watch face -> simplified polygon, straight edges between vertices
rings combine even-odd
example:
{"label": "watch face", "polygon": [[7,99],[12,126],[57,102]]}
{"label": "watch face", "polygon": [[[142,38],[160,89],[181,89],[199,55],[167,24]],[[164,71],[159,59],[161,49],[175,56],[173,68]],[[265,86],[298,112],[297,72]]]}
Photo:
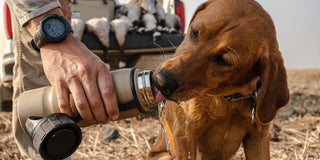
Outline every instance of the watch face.
{"label": "watch face", "polygon": [[44,30],[46,33],[47,34],[51,37],[52,37],[56,38],[60,36],[64,33],[65,29],[64,25],[60,20],[54,19],[49,19],[44,25]]}

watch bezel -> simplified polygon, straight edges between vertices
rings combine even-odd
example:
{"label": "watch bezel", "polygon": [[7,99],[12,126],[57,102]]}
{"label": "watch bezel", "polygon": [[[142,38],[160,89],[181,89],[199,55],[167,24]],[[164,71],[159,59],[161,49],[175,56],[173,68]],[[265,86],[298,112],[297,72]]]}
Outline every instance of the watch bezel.
{"label": "watch bezel", "polygon": [[[37,51],[40,52],[40,49],[43,44],[52,43],[58,43],[66,39],[66,38],[70,32],[72,33],[73,31],[70,22],[64,17],[56,14],[52,14],[44,17],[40,22],[39,26],[38,26],[35,34],[31,42],[31,46]],[[48,20],[50,20],[53,19],[60,21],[64,26],[64,30],[62,35],[57,37],[53,37],[48,34],[48,33],[44,31],[44,26]]]}
{"label": "watch bezel", "polygon": [[[69,33],[67,32],[71,32],[68,30],[68,26],[67,23],[70,23],[65,21],[67,20],[64,18],[60,18],[63,17],[55,14],[54,15],[50,15],[45,17],[40,23],[41,30],[44,35],[50,39],[48,39],[45,40],[45,43],[54,42],[59,42],[65,39],[67,34]],[[64,29],[63,33],[59,36],[57,37],[53,37],[48,34],[45,30],[44,24],[45,25],[47,21],[51,20],[52,19],[59,20],[64,25]]]}

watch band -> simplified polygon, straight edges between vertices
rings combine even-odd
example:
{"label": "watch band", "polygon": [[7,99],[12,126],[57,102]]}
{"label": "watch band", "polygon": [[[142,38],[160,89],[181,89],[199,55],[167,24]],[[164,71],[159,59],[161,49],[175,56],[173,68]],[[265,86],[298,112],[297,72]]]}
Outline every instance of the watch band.
{"label": "watch band", "polygon": [[[54,14],[53,15],[49,15],[44,17],[41,21],[39,26],[38,26],[35,34],[31,42],[31,46],[37,51],[40,52],[40,48],[43,44],[50,43],[57,43],[63,41],[67,36],[70,32],[73,32],[71,25],[67,19],[65,17]],[[64,25],[64,32],[61,36],[54,38],[53,38],[46,34],[43,30],[43,26],[49,19],[56,19],[61,21]]]}

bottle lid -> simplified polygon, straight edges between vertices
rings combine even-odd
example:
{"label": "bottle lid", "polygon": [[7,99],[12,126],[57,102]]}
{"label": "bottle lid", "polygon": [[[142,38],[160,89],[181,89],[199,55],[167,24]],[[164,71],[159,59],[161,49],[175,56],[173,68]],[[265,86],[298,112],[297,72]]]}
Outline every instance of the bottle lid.
{"label": "bottle lid", "polygon": [[[33,140],[33,144],[36,149],[40,154],[42,158],[47,159],[63,159],[69,157],[77,149],[80,144],[82,139],[82,135],[81,130],[76,124],[68,115],[61,113],[54,113],[56,114],[51,114],[43,118],[31,117],[26,121],[26,126],[30,127],[33,126],[33,130],[27,129],[29,130]],[[39,121],[35,124],[34,121]]]}

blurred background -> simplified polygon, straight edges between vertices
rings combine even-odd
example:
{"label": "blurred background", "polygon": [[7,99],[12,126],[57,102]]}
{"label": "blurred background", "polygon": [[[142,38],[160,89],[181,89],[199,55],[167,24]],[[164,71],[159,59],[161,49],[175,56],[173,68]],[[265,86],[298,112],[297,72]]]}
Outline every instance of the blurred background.
{"label": "blurred background", "polygon": [[[268,13],[270,14],[274,21],[277,31],[277,33],[280,49],[284,58],[286,67],[290,69],[311,68],[320,68],[320,0],[306,0],[308,1],[300,0],[257,0]],[[184,0],[186,11],[186,25],[188,26],[193,13],[200,4],[207,0]]]}
{"label": "blurred background", "polygon": [[[301,0],[257,0],[268,13],[270,14],[274,21],[277,31],[277,33],[280,49],[284,58],[286,67],[289,69],[303,69],[320,68],[320,7],[320,0],[309,0],[305,1]],[[181,0],[185,3],[186,25],[185,33],[189,24],[190,20],[193,14],[199,5],[208,0]],[[131,0],[119,0],[123,3],[127,3]]]}

